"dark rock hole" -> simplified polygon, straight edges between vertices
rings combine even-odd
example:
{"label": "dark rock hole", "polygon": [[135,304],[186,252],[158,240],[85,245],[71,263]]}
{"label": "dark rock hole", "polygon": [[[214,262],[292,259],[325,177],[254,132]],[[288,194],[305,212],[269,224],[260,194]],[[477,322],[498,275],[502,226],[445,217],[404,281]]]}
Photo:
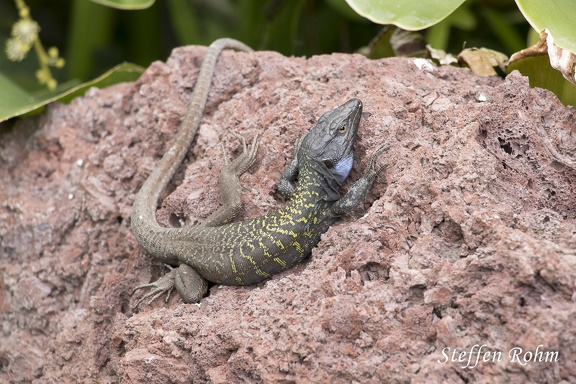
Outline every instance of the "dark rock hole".
{"label": "dark rock hole", "polygon": [[389,277],[389,271],[380,264],[375,262],[369,262],[363,266],[359,268],[359,272],[363,281],[373,281],[381,279],[386,281]]}
{"label": "dark rock hole", "polygon": [[0,371],[3,372],[7,371],[7,368],[10,364],[8,359],[4,357],[3,357],[1,358],[0,359]]}
{"label": "dark rock hole", "polygon": [[182,227],[181,221],[179,216],[177,214],[173,213],[169,216],[169,222],[170,226],[174,228],[178,228]]}
{"label": "dark rock hole", "polygon": [[511,145],[507,142],[500,138],[498,138],[499,143],[501,148],[508,154],[512,154],[512,149]]}

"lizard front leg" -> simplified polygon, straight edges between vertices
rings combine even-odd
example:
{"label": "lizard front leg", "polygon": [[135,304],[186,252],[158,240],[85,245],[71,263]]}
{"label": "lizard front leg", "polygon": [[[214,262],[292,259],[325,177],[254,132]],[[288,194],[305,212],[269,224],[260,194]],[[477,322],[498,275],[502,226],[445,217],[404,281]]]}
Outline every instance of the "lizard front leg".
{"label": "lizard front leg", "polygon": [[367,168],[363,176],[353,184],[353,185],[344,196],[333,204],[331,208],[331,213],[336,216],[341,216],[354,210],[364,199],[367,193],[371,187],[376,177],[388,164],[384,164],[379,166],[376,165],[377,158],[381,153],[389,148],[389,144],[383,143],[374,151],[369,160]]}
{"label": "lizard front leg", "polygon": [[299,166],[298,161],[298,154],[301,143],[305,135],[301,136],[303,137],[298,138],[295,144],[295,148],[293,160],[285,167],[282,173],[280,180],[278,184],[278,190],[284,199],[289,200],[291,199],[296,189],[296,185],[295,184],[298,173]]}

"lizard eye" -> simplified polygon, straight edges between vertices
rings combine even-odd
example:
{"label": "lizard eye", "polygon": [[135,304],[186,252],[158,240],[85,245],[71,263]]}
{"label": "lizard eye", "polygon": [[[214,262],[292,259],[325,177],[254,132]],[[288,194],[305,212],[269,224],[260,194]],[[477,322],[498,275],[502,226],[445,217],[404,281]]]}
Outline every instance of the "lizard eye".
{"label": "lizard eye", "polygon": [[340,126],[339,131],[341,133],[347,132],[346,131],[346,123],[344,123]]}

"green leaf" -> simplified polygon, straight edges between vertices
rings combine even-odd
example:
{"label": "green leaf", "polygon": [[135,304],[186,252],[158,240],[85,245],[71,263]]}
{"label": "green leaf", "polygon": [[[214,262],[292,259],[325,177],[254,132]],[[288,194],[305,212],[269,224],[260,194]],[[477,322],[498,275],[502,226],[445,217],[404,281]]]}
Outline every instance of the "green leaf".
{"label": "green leaf", "polygon": [[276,6],[268,10],[269,20],[264,29],[263,34],[262,46],[267,47],[274,44],[278,51],[285,55],[292,55],[294,48],[294,44],[298,31],[298,25],[304,5],[307,0],[292,0],[285,2],[281,2]]}
{"label": "green leaf", "polygon": [[179,43],[185,45],[204,43],[203,37],[199,32],[199,18],[195,9],[193,8],[191,3],[180,0],[167,0],[168,10],[171,17],[171,25],[179,39]]}
{"label": "green leaf", "polygon": [[145,9],[149,7],[154,4],[155,0],[92,0],[92,2],[96,3],[113,8],[125,10],[136,10]]}
{"label": "green leaf", "polygon": [[103,88],[114,84],[136,80],[145,69],[134,64],[124,63],[113,68],[104,74],[93,80],[85,83],[80,84],[76,81],[71,81],[60,85],[55,91],[51,92],[45,91],[33,93],[26,90],[17,85],[4,75],[0,73],[0,103],[0,122],[18,116],[37,110],[54,101],[68,102],[74,98],[83,94],[91,87]]}
{"label": "green leaf", "polygon": [[396,56],[390,40],[397,27],[390,25],[385,27],[370,41],[366,55],[371,59],[378,59],[386,57],[391,57]]}
{"label": "green leaf", "polygon": [[23,106],[34,102],[34,97],[21,88],[0,72],[0,88],[3,90],[0,94],[0,122],[9,118],[28,111],[26,111],[19,113],[17,112],[13,114],[13,112],[19,110]]}
{"label": "green leaf", "polygon": [[362,17],[349,6],[345,0],[326,0],[326,3],[331,7],[342,15],[351,20],[359,22],[369,22],[363,17]]}
{"label": "green leaf", "polygon": [[112,38],[112,34],[114,27],[114,10],[97,4],[93,2],[83,0],[73,2],[71,21],[71,32],[69,36],[69,41],[68,54],[66,58],[66,68],[68,72],[67,78],[88,79],[94,74],[89,73],[93,67],[94,53],[98,47],[106,46]]}
{"label": "green leaf", "polygon": [[574,27],[576,15],[576,0],[516,0],[517,5],[532,27],[539,32],[546,28],[554,38],[555,44],[572,52],[576,52],[576,28]]}
{"label": "green leaf", "polygon": [[443,20],[429,28],[426,33],[426,39],[429,45],[437,49],[445,50],[447,47],[451,29],[454,27],[468,31],[473,30],[476,26],[476,19],[470,8],[470,2],[467,2],[458,8]]}
{"label": "green leaf", "polygon": [[576,86],[565,79],[561,73],[551,67],[548,55],[544,54],[541,55],[524,57],[518,60],[512,61],[507,68],[508,73],[514,70],[517,70],[529,78],[530,87],[538,87],[550,90],[556,95],[563,104],[568,105],[576,106]]}
{"label": "green leaf", "polygon": [[292,0],[288,1],[244,1],[239,5],[240,23],[240,35],[245,42],[255,49],[262,50],[274,50],[286,55],[292,55],[297,41],[299,23],[306,0]]}
{"label": "green leaf", "polygon": [[460,6],[466,0],[422,0],[418,1],[396,0],[346,0],[349,5],[359,14],[376,23],[383,24],[393,24],[407,30],[421,30],[437,23],[445,18]]}
{"label": "green leaf", "polygon": [[480,11],[487,20],[490,27],[499,40],[509,52],[515,52],[519,51],[525,47],[525,40],[514,25],[512,25],[505,15],[488,7],[484,7]]}

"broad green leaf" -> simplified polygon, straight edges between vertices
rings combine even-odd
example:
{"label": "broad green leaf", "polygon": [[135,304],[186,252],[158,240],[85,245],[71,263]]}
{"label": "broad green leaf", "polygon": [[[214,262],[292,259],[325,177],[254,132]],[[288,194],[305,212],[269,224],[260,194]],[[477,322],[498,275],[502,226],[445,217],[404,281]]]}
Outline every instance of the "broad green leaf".
{"label": "broad green leaf", "polygon": [[422,0],[418,1],[396,0],[346,0],[349,5],[359,14],[376,23],[383,24],[393,24],[407,30],[421,30],[437,23],[445,18],[460,6],[466,0]]}
{"label": "broad green leaf", "polygon": [[17,111],[24,105],[28,105],[34,102],[34,97],[13,82],[7,77],[4,74],[0,73],[0,89],[3,89],[0,93],[0,122],[21,113],[18,113],[10,115],[13,111]]}
{"label": "broad green leaf", "polygon": [[[136,10],[145,9],[149,7],[154,4],[155,0],[91,0],[95,3],[114,8],[125,10]],[[86,1],[82,0],[80,1]]]}
{"label": "broad green leaf", "polygon": [[476,27],[476,19],[474,14],[470,8],[470,2],[468,2],[459,7],[452,13],[440,22],[427,29],[426,34],[426,39],[429,45],[437,49],[447,49],[450,32],[454,26],[463,30],[470,31]]}
{"label": "broad green leaf", "polygon": [[538,87],[550,90],[558,97],[563,104],[568,105],[576,106],[576,86],[565,79],[561,73],[551,67],[548,55],[544,53],[540,55],[528,56],[512,61],[507,68],[508,73],[514,70],[517,70],[529,78],[530,87]]}
{"label": "broad green leaf", "polygon": [[539,32],[544,29],[548,29],[549,33],[553,36],[555,43],[560,47],[576,53],[576,29],[575,25],[576,19],[576,0],[516,0],[517,5],[532,27]]}
{"label": "broad green leaf", "polygon": [[94,67],[94,53],[99,48],[106,46],[111,40],[114,27],[114,9],[102,6],[90,1],[82,0],[72,2],[71,29],[72,31],[69,36],[68,54],[66,58],[66,70],[68,71],[67,78],[84,79],[88,79],[92,76],[90,72]]}
{"label": "broad green leaf", "polygon": [[290,55],[294,52],[295,41],[297,41],[299,23],[306,0],[277,1],[266,2],[266,7],[262,6],[261,2],[253,1],[242,1],[240,7],[240,13],[242,16],[240,22],[241,35],[245,41],[255,49],[264,50],[270,50],[273,46],[273,50],[277,51],[285,55]]}
{"label": "broad green leaf", "polygon": [[347,18],[359,22],[369,22],[363,17],[362,17],[349,6],[345,0],[326,0],[327,4],[338,12]]}
{"label": "broad green leaf", "polygon": [[390,42],[392,36],[397,27],[389,25],[383,28],[370,42],[367,50],[364,54],[371,59],[378,59],[386,57],[393,57],[395,54],[394,50]]}
{"label": "broad green leaf", "polygon": [[93,87],[103,88],[115,84],[122,82],[127,82],[136,80],[144,70],[142,67],[128,63],[123,63],[113,68],[99,77],[91,81],[80,84],[76,81],[68,82],[59,86],[55,91],[51,92],[46,91],[34,93],[25,90],[13,82],[7,77],[0,73],[0,103],[0,122],[4,121],[10,118],[22,115],[37,110],[54,101],[67,102],[76,97],[83,94],[88,88]]}

